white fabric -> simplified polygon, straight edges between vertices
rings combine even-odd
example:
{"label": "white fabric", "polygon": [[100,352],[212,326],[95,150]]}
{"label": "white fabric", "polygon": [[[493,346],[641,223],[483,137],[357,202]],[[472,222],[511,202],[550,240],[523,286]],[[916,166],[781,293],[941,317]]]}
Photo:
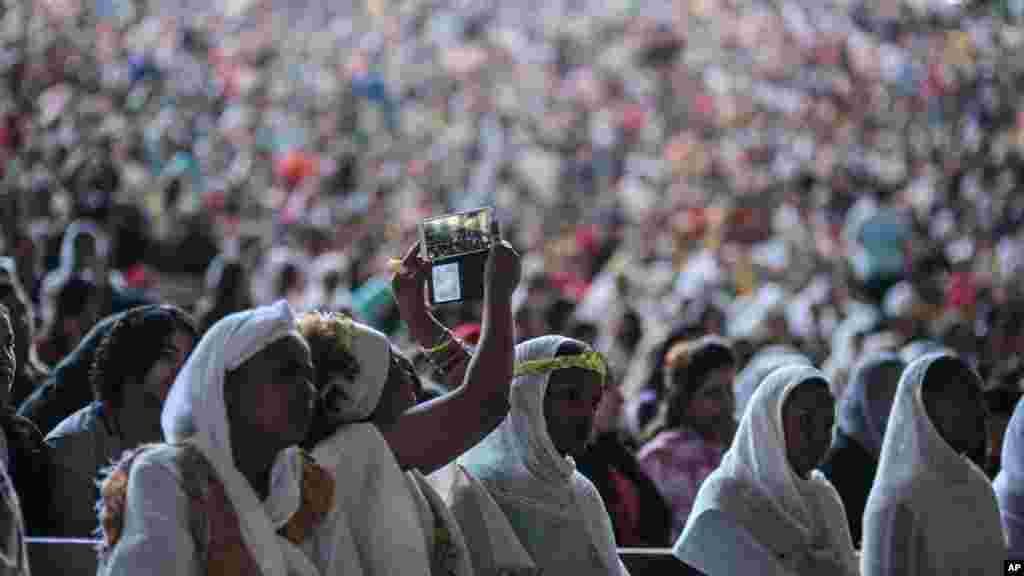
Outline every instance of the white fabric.
{"label": "white fabric", "polygon": [[[109,252],[109,241],[103,231],[95,224],[86,220],[76,220],[69,225],[64,234],[61,246],[60,263],[57,269],[47,274],[43,283],[44,292],[56,296],[55,291],[60,289],[68,280],[77,264],[75,256],[75,241],[84,234],[95,238],[95,252],[98,259],[106,259]],[[95,271],[86,269],[83,273],[84,278],[91,281],[98,281],[93,275]],[[112,270],[110,274],[112,284],[117,285],[118,276]],[[47,317],[49,319],[53,311],[49,311]]]}
{"label": "white fabric", "polygon": [[374,425],[357,423],[345,426],[317,445],[313,452],[315,460],[335,477],[335,507],[325,521],[316,529],[309,550],[323,575],[368,576],[425,576],[429,574],[429,555],[417,505],[410,492],[408,483],[386,441]]}
{"label": "white fabric", "polygon": [[734,415],[737,422],[741,420],[748,404],[753,395],[766,376],[779,367],[796,363],[810,365],[811,361],[795,350],[787,347],[777,346],[761,349],[736,376],[734,382],[735,410]]}
{"label": "white fabric", "polygon": [[351,380],[339,374],[332,378],[330,385],[342,393],[328,396],[332,400],[331,413],[343,422],[348,423],[365,420],[373,413],[381,398],[388,377],[391,349],[386,335],[368,326],[353,321],[351,325],[352,329],[351,352],[359,367],[359,371],[355,379]]}
{"label": "white fabric", "polygon": [[523,546],[504,513],[482,484],[457,463],[445,468],[451,472],[447,490],[441,492],[443,498],[447,494],[447,502],[465,537],[475,573],[480,576],[503,574],[522,576],[538,574],[537,567]]}
{"label": "white fabric", "polygon": [[775,554],[787,569],[798,575],[837,574],[857,574],[857,562],[843,506],[836,491],[823,476],[815,472],[806,480],[797,476],[789,465],[782,422],[782,410],[788,396],[799,385],[813,379],[827,380],[822,372],[808,365],[788,365],[777,369],[767,376],[752,397],[730,448],[719,467],[702,485],[689,520],[676,546],[683,561],[696,567],[719,565],[718,574],[743,573],[734,569],[726,570],[722,566],[732,566],[736,559],[715,554],[714,533],[704,529],[697,520],[710,510],[720,510]]}
{"label": "white fabric", "polygon": [[[589,574],[620,574],[626,572],[618,557],[611,523],[601,498],[591,482],[577,471],[574,462],[558,453],[548,435],[543,406],[550,372],[514,378],[510,394],[511,412],[498,428],[459,460],[467,470],[481,481],[502,508],[531,557],[544,572],[557,574],[584,571]],[[558,336],[543,336],[516,346],[515,363],[553,358],[560,345],[569,339]]]}
{"label": "white fabric", "polygon": [[470,576],[474,574],[470,555],[466,541],[455,517],[441,496],[417,469],[406,474],[410,487],[410,491],[418,505],[428,550],[434,550],[437,545],[435,526],[442,525],[447,529],[455,557],[451,566],[447,566],[447,559],[432,553],[431,576]]}
{"label": "white fabric", "polygon": [[927,413],[923,400],[922,387],[928,370],[942,354],[922,357],[906,369],[901,379],[889,420],[874,484],[865,509],[863,526],[862,573],[866,576],[914,576],[918,575],[1001,574],[1006,556],[1006,544],[1002,530],[997,502],[991,485],[982,471],[962,455],[957,454],[939,434]]}
{"label": "white fabric", "polygon": [[756,574],[760,576],[792,576],[793,572],[784,567],[771,550],[759,542],[749,531],[726,514],[716,509],[708,509],[693,521],[686,539],[681,538],[676,542],[672,554],[707,576],[731,576],[735,574]]}
{"label": "white fabric", "polygon": [[1024,558],[1024,402],[1018,402],[1005,432],[1001,454],[1001,470],[993,483],[999,506],[1011,558]]}
{"label": "white fabric", "polygon": [[884,353],[865,358],[856,365],[851,375],[849,383],[839,404],[838,419],[838,426],[844,433],[854,439],[866,450],[877,458],[880,454],[884,439],[886,427],[898,384],[898,376],[887,379],[893,372],[902,368],[903,362],[896,354]]}
{"label": "white fabric", "polygon": [[265,509],[248,482],[236,468],[233,459],[224,392],[225,376],[271,344],[291,334],[298,335],[295,319],[287,303],[281,300],[273,305],[230,315],[214,325],[201,340],[178,375],[165,403],[161,421],[166,441],[173,443],[189,442],[195,445],[213,467],[239,517],[243,540],[265,576],[283,576],[287,574],[318,574],[308,566],[301,566],[292,544],[275,533],[275,529],[298,509],[299,478],[295,473],[294,449],[277,458],[271,477],[272,494]]}

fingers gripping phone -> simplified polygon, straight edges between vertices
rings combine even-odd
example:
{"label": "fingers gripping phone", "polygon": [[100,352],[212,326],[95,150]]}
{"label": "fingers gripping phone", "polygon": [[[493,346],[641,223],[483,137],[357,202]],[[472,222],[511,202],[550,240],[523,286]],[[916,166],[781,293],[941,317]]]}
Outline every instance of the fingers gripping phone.
{"label": "fingers gripping phone", "polygon": [[501,240],[500,231],[491,207],[428,218],[420,223],[420,243],[423,259],[431,264],[430,280],[428,284],[431,303],[437,305],[482,300],[484,293],[484,279],[487,259],[492,245]]}

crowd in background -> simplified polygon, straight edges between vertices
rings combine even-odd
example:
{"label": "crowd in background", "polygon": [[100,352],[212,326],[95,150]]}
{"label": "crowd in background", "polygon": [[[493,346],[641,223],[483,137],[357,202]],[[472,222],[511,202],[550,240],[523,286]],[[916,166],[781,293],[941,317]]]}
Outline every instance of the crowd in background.
{"label": "crowd in background", "polygon": [[[342,311],[389,336],[425,380],[421,401],[454,388],[419,349],[392,282],[393,263],[415,240],[424,217],[485,206],[495,207],[503,236],[523,254],[522,279],[511,301],[518,342],[557,333],[583,341],[608,358],[610,385],[597,412],[591,452],[578,460],[605,500],[620,545],[667,546],[683,532],[703,480],[717,468],[755,389],[781,360],[820,366],[836,401],[855,395],[860,380],[887,379],[854,369],[881,356],[900,369],[929,350],[951,350],[982,378],[990,442],[978,461],[992,478],[1001,470],[1002,436],[1019,397],[1024,367],[1024,294],[1016,280],[1024,268],[1024,110],[1020,98],[1024,33],[1013,4],[757,1],[551,3],[533,19],[505,6],[424,0],[336,9],[259,0],[236,13],[217,14],[113,0],[93,6],[54,1],[4,4],[0,34],[0,169],[3,173],[0,300],[9,310],[14,345],[13,383],[0,424],[17,451],[9,468],[23,502],[40,502],[17,477],[38,452],[61,456],[59,478],[75,477],[73,491],[94,491],[89,461],[154,437],[163,394],[197,341],[224,316],[284,299],[296,311]],[[144,372],[159,359],[167,367],[135,401],[154,417],[120,430],[115,412],[123,394],[119,373]],[[473,345],[482,333],[481,305],[469,303],[433,310],[458,338]],[[846,430],[839,428],[877,463],[885,430],[861,421]],[[128,364],[135,331],[165,346]],[[844,463],[839,441],[822,469],[838,487]],[[61,440],[84,429],[104,444],[84,448]],[[74,534],[96,523],[90,507],[83,518],[65,518]],[[861,514],[848,514],[857,544]],[[26,507],[26,519],[50,517]]]}

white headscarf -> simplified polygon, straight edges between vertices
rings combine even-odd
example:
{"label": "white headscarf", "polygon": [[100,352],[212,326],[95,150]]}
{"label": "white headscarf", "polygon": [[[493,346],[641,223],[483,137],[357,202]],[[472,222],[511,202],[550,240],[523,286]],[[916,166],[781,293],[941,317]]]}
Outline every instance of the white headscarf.
{"label": "white headscarf", "polygon": [[387,336],[373,328],[345,318],[346,330],[351,339],[348,344],[349,351],[358,363],[359,371],[356,377],[351,380],[340,374],[333,377],[329,385],[340,393],[327,395],[332,413],[341,422],[350,423],[364,420],[370,417],[380,401],[389,374],[391,348]]}
{"label": "white headscarf", "polygon": [[838,420],[839,428],[847,435],[855,440],[866,450],[877,458],[881,452],[887,424],[898,384],[899,377],[885,378],[894,369],[902,369],[904,364],[898,355],[887,353],[883,353],[864,358],[855,367],[851,375],[849,383],[840,402]]}
{"label": "white headscarf", "polygon": [[170,443],[190,442],[199,450],[213,467],[239,517],[243,540],[264,576],[283,576],[294,574],[314,575],[318,573],[292,544],[274,532],[298,510],[300,502],[301,466],[297,449],[291,448],[279,454],[271,473],[270,494],[265,504],[261,502],[249,483],[237,469],[233,457],[224,390],[226,374],[236,369],[273,343],[289,335],[298,335],[293,314],[287,302],[281,301],[273,305],[230,315],[216,323],[203,337],[178,375],[165,403],[161,419],[165,440]]}
{"label": "white headscarf", "polygon": [[[76,220],[67,227],[62,240],[59,267],[47,275],[44,281],[44,291],[52,292],[62,287],[74,271],[76,263],[75,243],[81,236],[88,236],[94,239],[96,257],[102,259],[107,259],[110,248],[110,243],[105,233],[93,222],[86,220]],[[83,274],[85,278],[92,281],[98,281],[91,275],[96,271],[88,270]],[[118,276],[111,271],[111,280],[119,280]]]}
{"label": "white headscarf", "polygon": [[[589,569],[585,573],[621,574],[626,572],[619,560],[610,520],[601,498],[591,482],[578,472],[573,461],[558,452],[548,434],[543,408],[550,372],[517,377],[513,380],[510,396],[511,411],[501,425],[460,459],[461,464],[486,487],[508,517],[534,562],[546,572],[563,573],[571,569]],[[518,344],[515,356],[516,363],[554,358],[561,344],[573,341],[560,336],[545,336]]]}
{"label": "white headscarf", "polygon": [[[702,540],[708,536],[696,526],[705,512],[712,510],[724,510],[766,548],[786,560],[786,564],[798,574],[813,574],[822,563],[849,574],[856,574],[856,559],[845,513],[837,492],[824,477],[815,471],[808,480],[801,478],[790,468],[782,420],[784,405],[789,396],[799,385],[814,379],[828,380],[822,372],[808,365],[788,365],[776,369],[768,375],[751,398],[730,448],[719,467],[702,485],[686,527],[673,552],[685,562],[708,572],[709,565],[722,560],[707,557],[714,545]],[[723,486],[737,487],[730,492],[723,490]]]}
{"label": "white headscarf", "polygon": [[1008,541],[1011,557],[1016,558],[1024,557],[1024,402],[1019,401],[1008,424],[1002,447],[1001,458],[1001,469],[993,484],[1000,507],[1000,511]]}
{"label": "white headscarf", "polygon": [[[891,551],[873,549],[876,542],[884,548],[891,539],[883,511],[897,504],[908,508],[922,528],[928,530],[923,549],[917,551],[934,566],[941,566],[944,574],[980,573],[994,574],[1001,570],[1006,551],[996,498],[991,485],[984,473],[964,456],[959,454],[940,436],[926,410],[923,398],[923,383],[930,367],[938,360],[952,356],[940,353],[925,356],[915,361],[903,372],[889,419],[877,472],[864,514],[864,545],[862,553],[862,570],[866,573],[884,573]],[[979,567],[989,561],[992,570],[978,572]],[[921,575],[928,569],[922,565]]]}
{"label": "white headscarf", "polygon": [[737,422],[743,418],[746,408],[758,386],[763,382],[766,376],[779,367],[791,364],[811,364],[810,360],[796,350],[782,346],[774,346],[763,349],[754,356],[743,369],[736,376],[734,382],[734,390],[736,406],[734,415]]}

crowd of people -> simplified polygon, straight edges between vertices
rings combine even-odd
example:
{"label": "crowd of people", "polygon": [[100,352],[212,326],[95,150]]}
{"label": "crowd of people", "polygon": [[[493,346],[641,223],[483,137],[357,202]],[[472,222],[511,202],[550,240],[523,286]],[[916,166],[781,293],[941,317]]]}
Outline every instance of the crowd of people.
{"label": "crowd of people", "polygon": [[[1023,270],[1024,109],[1018,100],[1024,32],[1012,3],[729,1],[551,2],[531,18],[509,6],[427,0],[332,7],[259,0],[227,14],[171,2],[5,2],[0,17],[0,171],[0,479],[3,570],[27,575],[26,536],[98,537],[100,573],[423,574],[627,573],[616,547],[665,548],[704,574],[995,574],[1007,557],[1024,558],[1024,478],[1019,401],[1024,361],[1024,294],[1015,280]],[[417,243],[423,218],[492,206],[503,240],[490,248],[481,301],[433,306],[423,295],[432,270]]]}

